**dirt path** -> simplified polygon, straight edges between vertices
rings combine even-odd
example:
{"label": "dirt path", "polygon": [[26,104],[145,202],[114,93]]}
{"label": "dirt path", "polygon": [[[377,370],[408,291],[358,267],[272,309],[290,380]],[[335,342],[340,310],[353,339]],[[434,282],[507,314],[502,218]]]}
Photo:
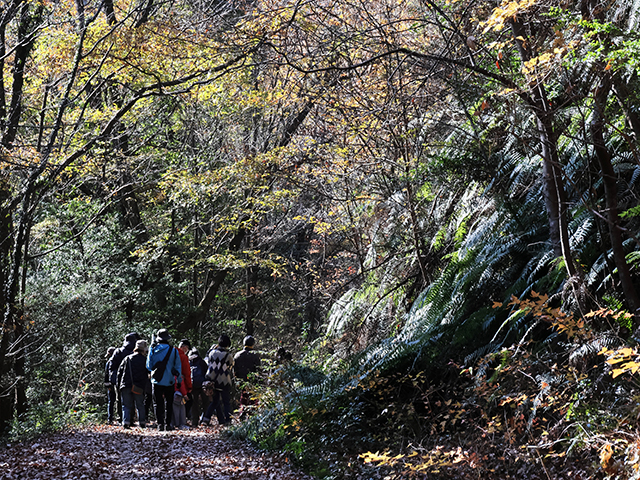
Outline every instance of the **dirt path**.
{"label": "dirt path", "polygon": [[135,428],[125,431],[121,427],[100,425],[45,437],[32,442],[7,446],[3,445],[0,451],[0,479],[36,479],[145,480],[191,479],[242,480],[309,480],[313,478],[292,469],[282,458],[268,456],[244,444],[232,442],[221,437],[216,427],[167,432]]}

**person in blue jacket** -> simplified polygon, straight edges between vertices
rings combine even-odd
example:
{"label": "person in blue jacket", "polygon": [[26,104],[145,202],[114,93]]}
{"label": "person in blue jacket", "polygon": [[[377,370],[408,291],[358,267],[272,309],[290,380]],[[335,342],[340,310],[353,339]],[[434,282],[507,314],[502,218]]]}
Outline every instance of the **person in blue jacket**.
{"label": "person in blue jacket", "polygon": [[[168,344],[171,337],[169,333],[166,329],[161,329],[157,331],[156,340],[152,345],[149,351],[146,363],[147,369],[151,372],[152,380],[152,392],[154,404],[154,409],[159,431],[171,430],[174,390],[174,377],[180,378],[182,374],[180,358],[177,349]],[[163,365],[166,358],[166,366]]]}

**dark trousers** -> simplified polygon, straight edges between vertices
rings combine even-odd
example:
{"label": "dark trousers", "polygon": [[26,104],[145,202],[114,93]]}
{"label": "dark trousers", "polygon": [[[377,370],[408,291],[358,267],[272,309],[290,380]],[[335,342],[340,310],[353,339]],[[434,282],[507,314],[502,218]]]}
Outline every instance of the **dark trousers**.
{"label": "dark trousers", "polygon": [[111,387],[108,387],[107,394],[108,418],[108,422],[112,422],[116,420],[114,416],[117,401],[117,397],[115,389],[112,385]]}
{"label": "dark trousers", "polygon": [[153,394],[151,389],[149,392],[145,391],[144,396],[144,402],[145,410],[147,414],[147,419],[149,422],[150,418],[150,413],[152,413],[153,399]]}
{"label": "dark trousers", "polygon": [[218,422],[222,425],[231,423],[230,389],[231,388],[220,390],[214,390],[213,398],[202,420],[211,419],[214,411],[216,412]]}
{"label": "dark trousers", "polygon": [[168,426],[171,425],[173,408],[174,385],[165,386],[153,384],[153,391],[154,409],[156,418],[158,425]]}
{"label": "dark trousers", "polygon": [[208,396],[203,391],[202,387],[194,387],[191,394],[190,405],[190,411],[188,415],[190,416],[193,428],[198,426],[201,413],[206,412],[209,406],[210,401]]}

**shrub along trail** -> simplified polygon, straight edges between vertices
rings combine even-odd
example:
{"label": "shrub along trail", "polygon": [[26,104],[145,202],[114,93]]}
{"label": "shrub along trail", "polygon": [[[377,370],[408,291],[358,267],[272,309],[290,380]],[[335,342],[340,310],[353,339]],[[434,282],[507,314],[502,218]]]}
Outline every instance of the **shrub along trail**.
{"label": "shrub along trail", "polygon": [[42,437],[30,442],[7,445],[0,451],[0,479],[65,479],[118,480],[216,479],[261,480],[265,479],[306,480],[312,478],[296,471],[281,457],[265,455],[245,444],[233,442],[221,437],[218,427],[211,427],[158,433],[155,429],[140,429],[135,427],[126,431],[118,426],[98,425]]}

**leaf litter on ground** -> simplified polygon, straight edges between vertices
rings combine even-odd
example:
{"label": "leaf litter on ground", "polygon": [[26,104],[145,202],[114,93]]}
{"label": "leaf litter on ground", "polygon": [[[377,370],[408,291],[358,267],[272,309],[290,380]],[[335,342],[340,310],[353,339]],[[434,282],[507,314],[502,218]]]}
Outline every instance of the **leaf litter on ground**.
{"label": "leaf litter on ground", "polygon": [[310,480],[311,477],[295,470],[283,457],[265,454],[245,443],[234,442],[221,437],[219,427],[203,427],[195,429],[162,432],[152,429],[133,428],[125,431],[121,426],[97,425],[50,435],[28,442],[4,445],[0,453],[0,480],[53,479],[124,480],[214,479],[219,480]]}

